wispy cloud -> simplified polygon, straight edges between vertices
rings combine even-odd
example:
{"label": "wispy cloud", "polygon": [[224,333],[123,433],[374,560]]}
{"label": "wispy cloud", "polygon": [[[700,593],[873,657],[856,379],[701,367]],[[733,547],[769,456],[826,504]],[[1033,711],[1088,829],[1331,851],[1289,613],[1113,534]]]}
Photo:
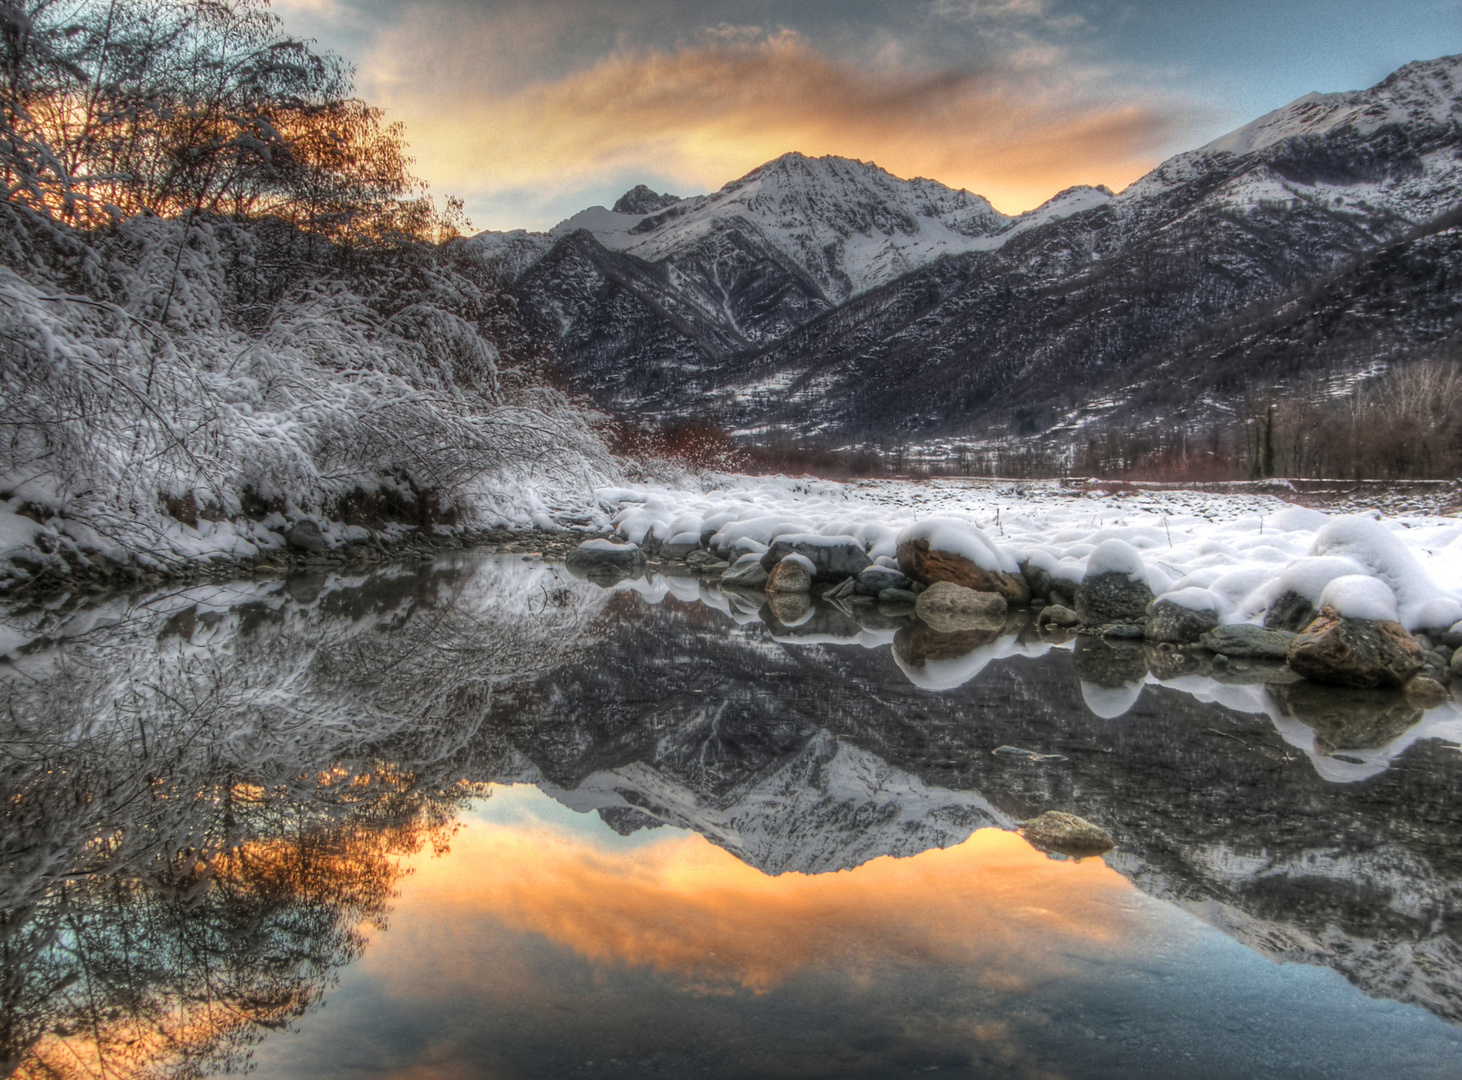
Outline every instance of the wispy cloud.
{"label": "wispy cloud", "polygon": [[[383,36],[364,70],[369,90],[406,123],[420,169],[440,189],[467,192],[483,203],[505,190],[582,187],[610,174],[668,178],[688,189],[711,189],[788,150],[860,157],[904,176],[923,175],[985,194],[1004,210],[1021,210],[1076,182],[1124,185],[1149,168],[1177,118],[1164,108],[1092,89],[1085,73],[1058,46],[1039,53],[1033,27],[1014,26],[1028,46],[966,66],[930,64],[901,49],[885,49],[857,59],[829,54],[795,29],[720,25],[663,48],[634,47],[621,40],[613,49],[554,77],[524,77],[551,64],[564,34],[574,33],[572,6],[550,5],[536,16],[520,6],[443,29],[408,19]],[[1022,23],[1052,17],[1042,0],[961,0],[940,0],[939,17]]]}

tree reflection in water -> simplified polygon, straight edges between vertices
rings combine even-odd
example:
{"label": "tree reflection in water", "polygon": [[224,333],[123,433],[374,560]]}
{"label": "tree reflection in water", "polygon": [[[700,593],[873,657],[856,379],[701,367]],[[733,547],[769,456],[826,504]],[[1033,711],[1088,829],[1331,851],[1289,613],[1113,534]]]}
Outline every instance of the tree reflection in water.
{"label": "tree reflection in water", "polygon": [[578,594],[560,589],[555,599],[507,587],[491,565],[468,574],[440,565],[388,570],[357,580],[196,588],[57,613],[43,610],[13,613],[8,622],[33,640],[0,668],[0,786],[6,809],[0,831],[5,870],[0,897],[0,1058],[18,1077],[195,1076],[238,1069],[263,1031],[286,1026],[320,1000],[338,970],[360,953],[364,929],[383,924],[404,855],[447,845],[457,813],[505,751],[484,726],[496,684],[573,656],[580,640]]}

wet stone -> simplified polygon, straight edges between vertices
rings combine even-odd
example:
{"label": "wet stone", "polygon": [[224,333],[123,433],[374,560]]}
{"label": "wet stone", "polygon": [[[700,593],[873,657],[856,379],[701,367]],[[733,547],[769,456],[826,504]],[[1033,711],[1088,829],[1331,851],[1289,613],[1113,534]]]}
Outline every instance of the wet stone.
{"label": "wet stone", "polygon": [[1115,848],[1115,842],[1107,832],[1091,822],[1076,815],[1060,811],[1048,811],[1035,818],[1022,823],[1021,832],[1032,844],[1044,850],[1079,858],[1100,855]]}
{"label": "wet stone", "polygon": [[1249,624],[1233,624],[1218,627],[1205,633],[1199,638],[1199,644],[1213,652],[1232,658],[1260,658],[1284,660],[1296,635],[1287,631],[1269,630]]}
{"label": "wet stone", "polygon": [[1088,626],[1098,626],[1116,623],[1140,623],[1145,617],[1147,606],[1155,599],[1146,581],[1134,580],[1125,572],[1111,571],[1087,578],[1076,588],[1075,611],[1082,624]]}

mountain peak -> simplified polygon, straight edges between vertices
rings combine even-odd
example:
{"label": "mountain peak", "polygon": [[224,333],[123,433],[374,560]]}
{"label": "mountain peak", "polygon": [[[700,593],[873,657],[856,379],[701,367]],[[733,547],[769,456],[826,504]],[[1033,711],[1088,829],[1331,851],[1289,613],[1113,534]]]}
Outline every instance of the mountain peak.
{"label": "mountain peak", "polygon": [[649,215],[681,201],[681,196],[665,193],[657,193],[644,184],[639,184],[625,193],[611,208],[614,213],[630,215]]}

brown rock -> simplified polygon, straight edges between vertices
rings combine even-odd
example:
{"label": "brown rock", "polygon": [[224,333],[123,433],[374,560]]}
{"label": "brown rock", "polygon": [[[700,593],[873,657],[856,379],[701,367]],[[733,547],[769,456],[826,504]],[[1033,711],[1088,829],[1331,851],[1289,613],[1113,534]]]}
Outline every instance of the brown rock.
{"label": "brown rock", "polygon": [[1344,751],[1374,749],[1388,745],[1422,718],[1421,712],[1405,695],[1394,690],[1371,689],[1367,690],[1345,689],[1302,681],[1287,685],[1270,684],[1266,691],[1281,707],[1283,711],[1314,730],[1316,751],[1327,755]]}
{"label": "brown rock", "polygon": [[1405,697],[1408,702],[1423,710],[1437,707],[1445,703],[1449,697],[1446,687],[1435,679],[1422,675],[1417,675],[1408,681],[1404,688]]}
{"label": "brown rock", "polygon": [[1116,846],[1112,837],[1098,826],[1078,816],[1060,811],[1048,811],[1022,824],[1021,832],[1032,844],[1042,849],[1079,858],[1103,854]]}
{"label": "brown rock", "polygon": [[998,594],[1010,604],[1027,604],[1031,598],[1030,588],[1023,576],[999,571],[987,571],[963,556],[954,553],[931,549],[928,539],[916,539],[899,545],[897,554],[900,570],[908,577],[922,584],[931,585],[940,582],[949,582],[977,592]]}
{"label": "brown rock", "polygon": [[1318,683],[1359,688],[1401,687],[1424,666],[1425,653],[1398,622],[1343,618],[1334,608],[1326,606],[1308,628],[1291,643],[1288,655],[1289,666],[1305,678]]}
{"label": "brown rock", "polygon": [[767,593],[806,594],[810,592],[813,578],[812,572],[802,558],[797,556],[788,556],[776,564],[772,569],[766,583],[765,589]]}
{"label": "brown rock", "polygon": [[912,668],[921,669],[929,663],[957,659],[997,640],[1001,635],[1001,629],[975,629],[952,633],[942,633],[919,621],[913,621],[897,630],[893,644],[894,650],[903,661]]}
{"label": "brown rock", "polygon": [[998,593],[977,591],[946,581],[938,581],[919,594],[915,607],[917,617],[939,633],[952,633],[971,630],[1003,630],[1007,612],[1007,601]]}

